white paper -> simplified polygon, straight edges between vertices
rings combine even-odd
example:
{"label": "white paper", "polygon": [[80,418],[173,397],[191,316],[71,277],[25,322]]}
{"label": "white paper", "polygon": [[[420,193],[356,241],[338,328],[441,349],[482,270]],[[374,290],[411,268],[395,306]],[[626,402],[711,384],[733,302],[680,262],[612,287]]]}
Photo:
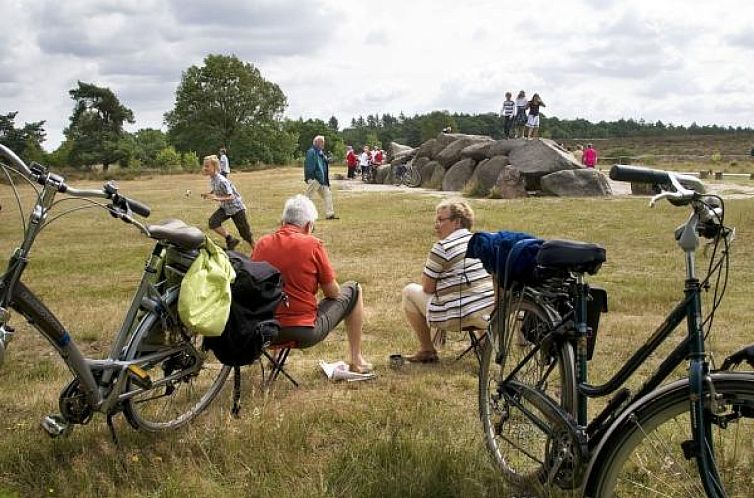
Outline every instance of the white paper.
{"label": "white paper", "polygon": [[339,361],[332,363],[328,363],[321,359],[319,362],[320,367],[329,379],[333,381],[345,380],[350,382],[357,381],[370,380],[376,378],[376,373],[367,373],[363,374],[350,371],[347,363],[343,361]]}

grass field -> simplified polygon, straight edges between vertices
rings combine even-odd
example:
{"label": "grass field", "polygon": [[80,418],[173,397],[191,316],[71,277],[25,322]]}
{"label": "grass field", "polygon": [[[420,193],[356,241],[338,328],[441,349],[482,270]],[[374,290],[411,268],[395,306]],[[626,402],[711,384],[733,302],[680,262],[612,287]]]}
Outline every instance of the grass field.
{"label": "grass field", "polygon": [[[334,197],[340,220],[318,222],[315,234],[325,241],[340,280],[358,279],[365,289],[366,318],[364,351],[380,376],[373,382],[331,385],[318,370],[317,361],[345,359],[346,344],[342,325],[322,345],[292,354],[289,370],[302,382],[298,389],[281,379],[267,396],[258,391],[259,368],[245,368],[244,407],[239,420],[230,417],[230,386],[188,429],[156,436],[133,431],[120,416],[115,423],[122,445],[114,447],[101,415],[66,439],[51,440],[38,428],[42,416],[56,412],[58,393],[70,378],[62,362],[32,328],[15,316],[16,336],[0,374],[0,497],[71,496],[182,497],[190,496],[361,497],[512,496],[505,482],[494,472],[485,452],[477,413],[475,361],[471,356],[455,363],[451,359],[467,345],[460,334],[451,333],[440,364],[389,369],[387,358],[393,352],[411,353],[417,346],[399,309],[401,287],[417,279],[433,237],[432,222],[438,197],[415,191],[373,193],[338,191]],[[686,218],[687,211],[664,204],[649,210],[646,198],[578,199],[541,198],[520,200],[473,200],[479,230],[523,230],[545,238],[568,238],[604,244],[609,260],[590,282],[608,289],[610,312],[602,318],[591,380],[601,382],[658,326],[683,289],[683,258],[673,241],[672,230]],[[150,241],[101,211],[86,210],[58,220],[40,235],[24,279],[62,319],[87,355],[104,356],[151,247]],[[728,200],[726,222],[738,227],[726,300],[717,315],[711,345],[718,360],[740,345],[752,342],[754,262],[754,200]],[[174,216],[203,228],[215,205],[198,197],[206,188],[206,179],[197,174],[150,178],[120,182],[122,192],[152,205],[154,221]],[[275,229],[284,199],[303,190],[302,173],[297,167],[234,174],[232,178],[245,199],[256,237]],[[19,241],[21,224],[14,212],[10,189],[0,184],[0,255],[2,263]]]}

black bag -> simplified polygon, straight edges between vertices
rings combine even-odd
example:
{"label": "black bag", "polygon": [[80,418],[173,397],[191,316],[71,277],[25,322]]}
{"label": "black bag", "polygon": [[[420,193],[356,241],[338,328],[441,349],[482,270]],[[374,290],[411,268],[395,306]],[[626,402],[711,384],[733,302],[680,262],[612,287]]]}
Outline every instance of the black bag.
{"label": "black bag", "polygon": [[213,351],[218,360],[226,365],[237,367],[253,363],[261,356],[264,348],[276,338],[280,328],[279,324],[275,317],[275,311],[280,302],[286,299],[283,290],[283,279],[279,271],[269,263],[252,261],[239,253],[228,251],[228,255],[237,277],[231,287],[232,299],[228,321],[222,334],[217,337],[204,337],[204,347]]}

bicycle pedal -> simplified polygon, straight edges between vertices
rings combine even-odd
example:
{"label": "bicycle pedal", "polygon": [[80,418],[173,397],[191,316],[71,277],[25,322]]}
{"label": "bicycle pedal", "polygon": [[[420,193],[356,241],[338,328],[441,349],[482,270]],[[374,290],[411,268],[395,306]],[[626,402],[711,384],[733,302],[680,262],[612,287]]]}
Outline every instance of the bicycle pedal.
{"label": "bicycle pedal", "polygon": [[145,370],[138,366],[134,364],[127,366],[130,379],[138,386],[145,389],[151,389],[152,385],[152,381],[149,375]]}
{"label": "bicycle pedal", "polygon": [[68,436],[74,427],[66,421],[65,418],[60,415],[48,415],[41,421],[41,426],[51,438],[56,438],[62,436]]}

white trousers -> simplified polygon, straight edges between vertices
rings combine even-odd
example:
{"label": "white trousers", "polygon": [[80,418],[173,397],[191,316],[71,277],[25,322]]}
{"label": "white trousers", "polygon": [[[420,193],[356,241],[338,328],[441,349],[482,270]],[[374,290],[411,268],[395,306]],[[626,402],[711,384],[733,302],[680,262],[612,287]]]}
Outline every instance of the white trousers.
{"label": "white trousers", "polygon": [[307,181],[307,186],[305,194],[308,197],[313,200],[316,192],[323,200],[325,204],[326,216],[330,217],[335,215],[331,190],[329,186],[322,185],[316,180],[312,179]]}

